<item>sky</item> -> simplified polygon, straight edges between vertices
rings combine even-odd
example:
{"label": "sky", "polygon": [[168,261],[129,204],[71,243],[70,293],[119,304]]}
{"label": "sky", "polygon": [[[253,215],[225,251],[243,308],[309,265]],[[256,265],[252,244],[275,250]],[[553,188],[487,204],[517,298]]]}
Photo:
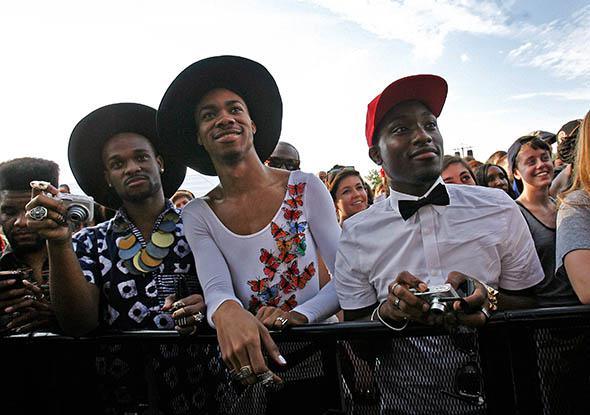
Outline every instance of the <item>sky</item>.
{"label": "sky", "polygon": [[[74,191],[79,191],[68,165],[67,150],[70,133],[79,120],[98,107],[117,102],[138,102],[157,108],[166,88],[185,67],[202,58],[225,54],[240,55],[260,62],[274,75],[282,95],[284,111],[281,139],[295,145],[302,156],[301,170],[315,172],[328,169],[335,164],[353,165],[364,174],[376,167],[368,157],[364,131],[367,104],[390,83],[403,76],[430,72],[446,78],[450,91],[439,122],[447,154],[471,147],[476,158],[483,161],[496,150],[505,149],[517,138],[537,129],[555,133],[566,121],[583,117],[590,108],[590,1],[385,0],[183,0],[30,1],[4,2],[0,7],[0,31],[2,58],[0,69],[0,112],[3,126],[1,161],[26,156],[48,158],[61,164],[61,182],[70,183]],[[218,180],[191,171],[182,187],[204,195]]]}

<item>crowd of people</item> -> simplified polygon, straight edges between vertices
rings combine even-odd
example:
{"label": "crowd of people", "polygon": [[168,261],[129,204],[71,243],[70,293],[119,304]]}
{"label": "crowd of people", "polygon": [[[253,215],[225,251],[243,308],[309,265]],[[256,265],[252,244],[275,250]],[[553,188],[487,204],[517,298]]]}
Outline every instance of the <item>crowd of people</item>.
{"label": "crowd of people", "polygon": [[[320,397],[321,390],[313,388],[314,376],[289,376],[290,363],[269,332],[311,323],[374,319],[394,331],[402,331],[409,323],[442,326],[449,330],[483,326],[496,310],[590,303],[590,286],[584,270],[590,259],[590,116],[566,123],[555,135],[539,130],[519,138],[505,151],[496,152],[485,162],[445,154],[442,135],[437,124],[449,89],[444,79],[434,75],[415,75],[393,81],[368,104],[365,128],[369,156],[381,169],[371,186],[353,166],[336,165],[316,175],[300,171],[300,154],[293,145],[279,140],[283,109],[279,89],[272,75],[259,63],[238,56],[217,56],[195,62],[180,73],[165,92],[158,110],[136,103],[109,104],[91,112],[74,127],[68,147],[69,164],[79,186],[92,200],[68,200],[69,188],[59,186],[58,165],[39,158],[13,159],[0,164],[1,273],[0,288],[0,325],[4,334],[53,331],[72,336],[92,335],[107,330],[174,330],[189,336],[214,327],[220,349],[153,346],[150,366],[162,389],[157,407],[176,413],[219,411],[215,386],[226,377],[243,386],[263,385],[272,391],[268,407],[295,414],[305,402],[288,400],[303,385]],[[431,365],[440,365],[436,341],[402,339],[394,344],[388,360],[400,359],[411,349],[415,358],[396,367],[401,378],[408,369],[418,373],[415,384],[380,385],[401,408],[409,408],[419,395],[423,401],[438,401],[442,412],[446,406],[429,378],[419,374]],[[201,198],[179,188],[188,168],[219,178],[219,185]],[[132,359],[134,351],[113,347],[101,350],[103,361]],[[428,293],[441,289],[455,294],[443,306],[429,300]],[[105,401],[117,408],[121,400],[141,399],[130,389],[114,398],[106,393]],[[73,215],[72,206],[95,212],[80,220]],[[126,384],[123,374],[106,382],[119,387]],[[310,363],[298,363],[299,374]],[[473,409],[465,402],[465,414]],[[556,158],[551,148],[557,142]]]}

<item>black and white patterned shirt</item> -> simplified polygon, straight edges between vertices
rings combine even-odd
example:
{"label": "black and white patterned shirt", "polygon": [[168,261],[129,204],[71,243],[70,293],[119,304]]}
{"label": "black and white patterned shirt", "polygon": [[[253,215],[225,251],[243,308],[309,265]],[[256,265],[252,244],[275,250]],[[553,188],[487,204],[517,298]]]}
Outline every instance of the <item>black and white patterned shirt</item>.
{"label": "black and white patterned shirt", "polygon": [[[114,218],[93,227],[84,228],[73,236],[73,248],[78,258],[84,275],[89,282],[98,286],[101,292],[100,311],[100,323],[102,328],[125,330],[141,329],[146,330],[174,330],[174,322],[170,313],[160,311],[166,296],[176,292],[180,283],[185,283],[187,294],[202,293],[197,277],[193,255],[184,236],[182,220],[179,220],[173,233],[175,242],[169,247],[169,252],[155,271],[133,275],[123,264],[124,260],[120,258],[116,240],[121,236],[120,225],[128,226],[136,235],[142,235],[126,214],[125,210],[121,207]],[[170,211],[180,212],[167,199],[165,207],[155,224],[154,230],[165,215]],[[138,238],[141,244],[145,247],[144,238]]]}

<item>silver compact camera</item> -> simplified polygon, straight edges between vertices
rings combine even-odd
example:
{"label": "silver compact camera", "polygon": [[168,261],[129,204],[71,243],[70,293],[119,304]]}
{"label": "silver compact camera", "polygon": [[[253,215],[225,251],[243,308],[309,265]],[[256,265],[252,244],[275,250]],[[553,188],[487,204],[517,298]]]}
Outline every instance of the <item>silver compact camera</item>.
{"label": "silver compact camera", "polygon": [[93,220],[94,208],[94,200],[92,197],[81,195],[76,195],[65,193],[59,193],[55,198],[62,201],[67,210],[66,217],[66,221],[69,223],[81,223]]}
{"label": "silver compact camera", "polygon": [[54,196],[48,191],[48,187],[52,184],[48,182],[42,181],[31,181],[30,184],[31,188],[39,190],[47,196],[62,201],[67,210],[66,215],[66,222],[76,224],[78,224],[92,220],[94,213],[94,200],[92,197],[83,195],[75,195],[68,193],[59,193]]}
{"label": "silver compact camera", "polygon": [[419,292],[414,289],[409,289],[415,296],[420,297],[430,304],[430,311],[434,314],[443,314],[444,312],[452,310],[452,303],[455,301],[462,300],[464,295],[460,295],[449,283],[444,283],[446,284],[431,286],[426,292]]}

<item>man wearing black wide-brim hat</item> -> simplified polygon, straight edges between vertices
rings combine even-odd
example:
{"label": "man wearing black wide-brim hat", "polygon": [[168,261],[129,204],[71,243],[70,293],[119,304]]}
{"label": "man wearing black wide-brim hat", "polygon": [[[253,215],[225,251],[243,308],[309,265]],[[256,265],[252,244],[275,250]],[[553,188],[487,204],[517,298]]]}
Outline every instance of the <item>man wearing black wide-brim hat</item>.
{"label": "man wearing black wide-brim hat", "polygon": [[[282,382],[269,368],[261,351],[265,348],[273,362],[283,366],[287,363],[270,337],[268,329],[281,329],[287,326],[323,321],[338,311],[338,304],[333,284],[322,280],[316,269],[319,251],[329,270],[333,270],[337,241],[340,231],[334,213],[333,202],[323,183],[312,174],[276,169],[264,164],[276,146],[281,132],[282,102],[278,87],[269,71],[260,63],[238,56],[215,56],[195,62],[180,73],[166,91],[158,111],[158,132],[178,158],[188,166],[204,174],[218,176],[220,184],[204,197],[193,200],[182,210],[187,239],[195,255],[207,306],[207,318],[216,328],[223,359],[233,373],[234,379],[245,384],[259,383],[268,386]],[[290,398],[288,406],[281,401],[281,414],[297,412],[299,403]],[[308,399],[315,391],[311,374],[301,385]],[[289,396],[290,383],[281,391],[289,398],[299,392],[292,389]]]}
{"label": "man wearing black wide-brim hat", "polygon": [[[118,211],[115,217],[96,226],[86,228],[74,235],[63,219],[66,214],[65,206],[56,199],[57,189],[48,184],[41,184],[41,188],[33,191],[39,194],[27,205],[28,224],[47,239],[50,262],[50,287],[58,320],[65,333],[76,336],[86,334],[96,329],[125,330],[176,330],[188,334],[195,333],[203,317],[204,306],[193,257],[183,233],[180,213],[168,199],[178,188],[185,177],[186,167],[169,158],[159,140],[156,130],[156,112],[153,108],[133,103],[120,103],[106,106],[91,112],[77,124],[71,135],[68,152],[71,169],[81,189],[101,204]],[[179,379],[166,380],[169,390],[158,389],[161,400],[157,407],[180,413],[174,402],[194,402],[196,410],[207,402],[193,399],[192,393],[200,393],[205,397],[203,376],[192,376],[191,391],[178,387]],[[177,368],[179,362],[165,364],[156,351],[156,378],[163,366]],[[123,379],[117,379],[118,384],[125,383]]]}

